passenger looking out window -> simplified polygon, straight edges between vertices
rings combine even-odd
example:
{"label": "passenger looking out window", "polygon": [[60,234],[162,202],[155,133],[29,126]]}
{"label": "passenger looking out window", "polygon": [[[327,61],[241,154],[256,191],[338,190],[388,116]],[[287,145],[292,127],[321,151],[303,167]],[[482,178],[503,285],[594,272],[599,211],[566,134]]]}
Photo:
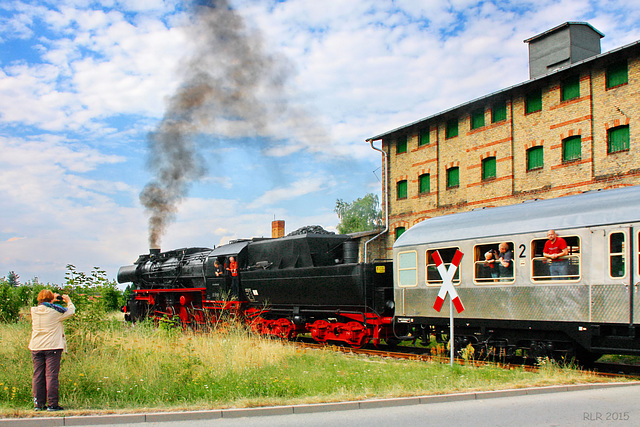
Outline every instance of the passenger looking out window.
{"label": "passenger looking out window", "polygon": [[566,257],[568,254],[568,247],[566,242],[562,237],[558,237],[554,229],[547,232],[547,241],[545,244],[543,251],[543,256],[548,260],[550,276],[556,276],[561,279],[565,278],[568,273],[568,260]]}
{"label": "passenger looking out window", "polygon": [[508,242],[502,242],[499,246],[499,265],[498,265],[501,281],[508,281],[514,278],[513,269],[513,252],[510,248]]}
{"label": "passenger looking out window", "polygon": [[580,279],[581,262],[580,253],[580,238],[577,236],[566,236],[562,237],[558,236],[555,230],[548,230],[546,239],[541,239],[533,240],[531,245],[532,251],[532,267],[533,265],[532,277],[533,281],[566,280],[576,281]]}
{"label": "passenger looking out window", "polygon": [[490,284],[496,282],[511,282],[515,279],[513,261],[513,242],[503,242],[499,243],[476,245],[474,248],[474,265],[475,263],[474,277],[475,281],[482,284]]}

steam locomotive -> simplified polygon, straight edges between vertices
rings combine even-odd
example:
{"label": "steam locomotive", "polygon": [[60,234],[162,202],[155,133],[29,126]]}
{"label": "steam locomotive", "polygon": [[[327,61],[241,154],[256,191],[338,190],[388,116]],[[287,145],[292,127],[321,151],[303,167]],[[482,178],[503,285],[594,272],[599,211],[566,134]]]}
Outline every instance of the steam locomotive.
{"label": "steam locomotive", "polygon": [[[348,235],[308,233],[273,239],[239,240],[213,249],[191,248],[141,255],[133,265],[120,268],[118,282],[133,282],[133,293],[126,307],[126,318],[134,321],[145,317],[178,319],[185,326],[205,325],[228,314],[246,319],[257,332],[291,338],[308,333],[318,342],[337,341],[357,348],[371,342],[377,345],[383,340],[391,344],[410,337],[428,344],[434,336],[443,343],[449,340],[449,314],[447,304],[440,313],[432,308],[442,283],[434,258],[436,251],[447,269],[458,250],[465,254],[452,281],[467,310],[455,316],[455,348],[473,347],[477,355],[524,355],[529,358],[552,357],[557,359],[578,358],[586,365],[605,353],[640,355],[640,187],[630,187],[485,209],[427,219],[410,228],[394,242],[393,261],[358,262],[358,243]],[[567,272],[561,276],[551,274],[543,249],[548,229],[553,229],[568,243]],[[513,254],[512,267],[506,276],[486,275],[485,253],[498,248],[503,243]],[[229,276],[215,276],[215,260],[224,265],[232,255],[240,265],[240,295],[230,295]]]}
{"label": "steam locomotive", "polygon": [[[391,262],[358,263],[358,242],[348,235],[317,233],[300,233],[275,239],[256,238],[249,240],[239,240],[214,248],[187,248],[164,252],[156,251],[140,256],[133,265],[121,267],[118,274],[118,283],[133,282],[133,291],[125,309],[127,320],[136,321],[148,316],[158,321],[165,319],[179,319],[183,326],[197,327],[214,322],[228,315],[245,318],[257,332],[291,339],[302,333],[308,333],[318,342],[337,341],[357,348],[371,341],[376,344],[383,340],[393,341],[393,275]],[[239,295],[233,295],[229,274],[217,275],[216,262],[221,266],[228,266],[232,256],[239,266]]]}

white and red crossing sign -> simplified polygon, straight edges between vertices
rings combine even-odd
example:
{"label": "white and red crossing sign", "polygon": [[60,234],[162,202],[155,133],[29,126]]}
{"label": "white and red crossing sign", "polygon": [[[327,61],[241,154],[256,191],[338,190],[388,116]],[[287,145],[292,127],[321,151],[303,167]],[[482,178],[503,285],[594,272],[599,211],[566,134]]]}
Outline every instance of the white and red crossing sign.
{"label": "white and red crossing sign", "polygon": [[443,282],[433,307],[436,311],[440,312],[447,293],[449,293],[451,299],[458,313],[461,313],[465,309],[453,285],[452,281],[456,271],[462,259],[463,253],[457,249],[451,264],[447,270],[438,251],[434,252],[432,256]]}

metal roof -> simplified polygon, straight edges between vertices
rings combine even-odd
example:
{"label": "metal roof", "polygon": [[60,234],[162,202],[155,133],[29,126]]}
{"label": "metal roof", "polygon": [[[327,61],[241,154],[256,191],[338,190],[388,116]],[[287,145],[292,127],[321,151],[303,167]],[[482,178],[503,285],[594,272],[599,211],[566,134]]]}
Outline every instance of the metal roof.
{"label": "metal roof", "polygon": [[241,241],[229,244],[219,246],[212,251],[209,255],[210,257],[227,256],[234,256],[239,254],[251,241],[247,240],[245,241]]}
{"label": "metal roof", "polygon": [[576,195],[544,200],[530,201],[513,205],[489,208],[431,218],[417,224],[410,228],[400,236],[394,244],[394,248],[430,243],[434,243],[486,237],[503,236],[523,233],[542,232],[552,229],[559,231],[565,229],[640,221],[640,185],[610,190],[592,191]]}
{"label": "metal roof", "polygon": [[572,25],[580,25],[588,27],[596,33],[602,38],[606,36],[601,32],[588,23],[579,21],[570,21],[566,22],[544,32],[524,40],[525,43],[530,43],[530,42],[543,37],[547,35],[557,31],[565,27],[568,27]]}
{"label": "metal roof", "polygon": [[581,66],[587,63],[598,60],[607,56],[613,55],[627,49],[630,49],[640,44],[639,40],[626,45],[585,59],[574,63],[568,66],[554,70],[546,74],[511,86],[474,99],[415,121],[388,131],[366,139],[366,142],[379,140],[390,135],[412,127],[426,123],[436,118],[485,100],[498,95],[505,94],[509,92],[528,85],[532,85],[545,79],[555,75]]}

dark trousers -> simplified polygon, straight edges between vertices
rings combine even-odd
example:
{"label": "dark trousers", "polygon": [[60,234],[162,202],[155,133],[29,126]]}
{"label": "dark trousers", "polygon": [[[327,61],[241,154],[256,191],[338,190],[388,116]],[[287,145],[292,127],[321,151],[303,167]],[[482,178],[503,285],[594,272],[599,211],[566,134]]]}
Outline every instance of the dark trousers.
{"label": "dark trousers", "polygon": [[59,400],[59,381],[58,377],[63,349],[58,349],[54,350],[49,350],[31,351],[34,368],[33,379],[33,391],[34,403],[36,407],[44,408],[46,403],[50,406],[58,406]]}
{"label": "dark trousers", "polygon": [[240,299],[239,276],[231,276],[231,295],[239,299]]}

